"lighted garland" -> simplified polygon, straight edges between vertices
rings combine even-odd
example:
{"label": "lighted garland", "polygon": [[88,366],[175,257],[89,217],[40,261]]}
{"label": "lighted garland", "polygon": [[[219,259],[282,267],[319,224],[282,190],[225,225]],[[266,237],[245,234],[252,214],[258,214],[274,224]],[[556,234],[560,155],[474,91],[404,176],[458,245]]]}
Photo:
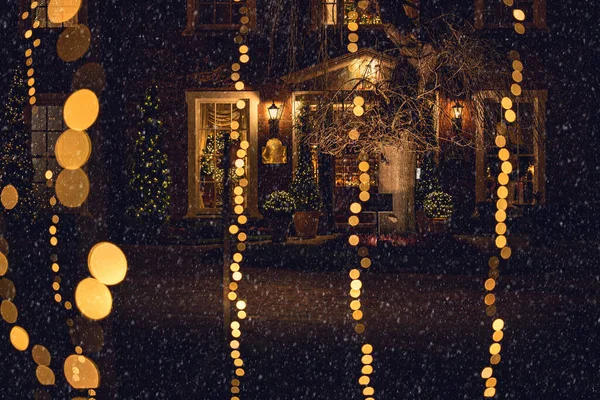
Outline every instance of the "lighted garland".
{"label": "lighted garland", "polygon": [[[513,169],[510,160],[510,151],[506,148],[507,142],[506,136],[508,124],[516,123],[517,116],[513,108],[513,100],[508,97],[502,97],[501,104],[504,114],[504,120],[498,124],[495,143],[498,148],[498,154],[501,171],[497,178],[499,186],[497,193],[498,199],[496,203],[497,210],[495,214],[496,223],[495,230],[496,236],[495,245],[499,250],[499,256],[492,256],[489,260],[488,264],[490,268],[489,277],[484,284],[486,292],[484,299],[486,307],[486,315],[492,318],[492,343],[489,347],[490,360],[488,365],[481,371],[481,376],[485,381],[484,398],[490,398],[497,395],[497,378],[493,376],[493,367],[501,362],[501,342],[504,337],[504,331],[505,323],[503,319],[497,318],[496,296],[494,293],[499,275],[500,260],[508,260],[512,253],[511,249],[508,245],[506,236],[507,228],[506,223],[508,203],[507,199],[509,192],[507,186],[510,180],[509,175]],[[523,93],[520,84],[523,79],[522,73],[523,69],[523,64],[517,51],[512,50],[509,56],[511,60],[513,71],[511,75],[513,81],[510,91],[513,96],[518,97]],[[513,9],[514,25],[515,32],[520,35],[526,33],[523,23],[526,14],[520,9]],[[510,8],[514,5],[514,0],[504,0],[504,4]]]}
{"label": "lighted garland", "polygon": [[[360,279],[361,271],[355,268],[348,273],[351,279],[349,296],[353,299],[349,303],[352,311],[351,316],[356,323],[353,330],[360,336],[365,332],[364,313],[360,299],[363,284]],[[362,161],[359,156],[358,168],[360,172],[359,183],[359,202],[354,202],[350,206],[351,215],[348,220],[349,226],[356,227],[360,222],[358,214],[362,211],[361,202],[367,202],[370,198],[369,190],[371,178],[368,172],[370,168],[368,158]],[[373,372],[373,345],[363,342],[361,349],[361,369],[358,384],[366,400],[374,400],[374,389],[371,382],[371,376]],[[346,17],[347,25],[349,32],[348,37],[349,43],[347,47],[350,54],[358,51],[358,43],[359,14],[356,10],[348,11]],[[363,270],[371,267],[371,261],[367,247],[360,247],[357,252],[361,258],[360,265]],[[365,99],[361,96],[356,96],[353,100],[353,112],[355,116],[360,117],[364,114]],[[357,248],[361,239],[355,234],[351,234],[348,239],[350,245]],[[354,141],[358,140],[360,134],[355,128],[349,132],[349,138]],[[362,0],[358,2],[359,9],[366,10],[368,6],[368,1]]]}
{"label": "lighted garland", "polygon": [[[56,180],[56,195],[49,198],[50,206],[55,207],[59,201],[66,207],[75,208],[81,206],[89,194],[89,179],[81,168],[87,161],[91,153],[91,142],[85,130],[94,124],[99,112],[99,103],[95,93],[88,89],[82,89],[74,92],[65,103],[63,111],[64,120],[69,129],[60,136],[55,145],[57,162],[64,168]],[[110,243],[104,242],[95,245],[90,251],[88,258],[88,267],[93,278],[86,278],[79,283],[75,292],[75,301],[80,312],[92,321],[107,317],[112,307],[112,296],[107,286],[119,283],[125,278],[127,267],[126,257],[118,247]],[[94,362],[83,354],[82,346],[75,346],[75,353],[67,357],[63,366],[64,374],[71,387],[78,390],[87,390],[88,396],[95,396],[100,382],[100,373]],[[73,61],[83,56],[89,48],[90,31],[84,24],[66,30],[60,35],[57,45],[57,52],[64,61]],[[75,17],[81,6],[81,0],[50,0],[47,10],[49,19],[54,23],[64,23]],[[32,356],[37,365],[36,377],[43,386],[55,385],[55,373],[49,368],[51,357],[50,353],[44,346],[36,345],[32,347]],[[18,311],[12,301],[17,292],[11,280],[2,277],[0,281],[0,293],[4,299],[0,308],[0,312],[5,321],[12,324],[17,321]],[[34,107],[37,102],[33,64],[33,50],[29,47],[25,52],[29,92],[29,104]],[[14,326],[10,333],[10,341],[17,350],[24,351],[29,347],[29,336],[26,330],[19,326]],[[19,199],[17,188],[7,184],[1,192],[2,205],[7,209],[14,209]],[[61,305],[60,282],[58,256],[54,251],[51,256],[52,270],[55,274],[52,285],[55,301]],[[60,218],[54,213],[49,230],[50,244],[53,248],[58,245],[57,226]],[[41,44],[40,39],[34,39],[34,31],[41,23],[35,20],[24,34],[25,39],[32,39],[34,49]],[[8,249],[6,244],[6,250],[0,248],[0,277],[8,271],[8,260],[4,254]],[[49,189],[54,185],[52,170],[45,173]],[[71,301],[66,301],[63,306],[68,310],[73,309]],[[30,7],[33,12],[38,6],[38,1],[32,1]],[[25,11],[20,18],[27,20],[31,14]],[[75,322],[69,317],[66,324],[72,328]],[[90,69],[98,73],[104,71],[94,66]],[[48,396],[45,392],[40,395]]]}
{"label": "lighted garland", "polygon": [[[230,333],[231,339],[229,343],[231,350],[230,355],[233,361],[234,371],[234,376],[231,381],[230,390],[232,395],[231,400],[240,400],[241,386],[240,378],[245,375],[244,362],[240,351],[241,321],[245,319],[247,315],[246,309],[247,305],[246,301],[240,298],[238,293],[239,283],[243,276],[239,266],[243,259],[242,253],[246,248],[247,233],[243,232],[243,227],[248,221],[245,211],[246,198],[244,194],[249,182],[246,176],[246,164],[245,160],[250,143],[246,140],[240,140],[239,125],[238,121],[232,121],[230,137],[232,142],[239,141],[239,146],[236,152],[236,158],[234,162],[234,170],[235,178],[231,180],[236,183],[233,193],[234,212],[237,220],[228,227],[229,233],[237,238],[236,251],[232,256],[227,297],[231,302],[235,302],[235,308],[237,312],[230,322]],[[249,48],[245,43],[245,36],[249,31],[249,7],[240,7],[240,29],[233,41],[238,45],[239,61],[232,64],[232,71],[231,78],[237,91],[242,91],[245,87],[240,75],[241,65],[249,62]],[[247,106],[245,99],[240,99],[236,102],[236,106],[240,111]]]}

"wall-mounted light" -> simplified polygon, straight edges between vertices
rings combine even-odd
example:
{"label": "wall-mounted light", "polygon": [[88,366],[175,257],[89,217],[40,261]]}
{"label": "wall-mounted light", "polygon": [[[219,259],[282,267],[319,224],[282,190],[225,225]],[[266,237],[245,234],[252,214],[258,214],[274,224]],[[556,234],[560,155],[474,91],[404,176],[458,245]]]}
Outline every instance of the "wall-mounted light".
{"label": "wall-mounted light", "polygon": [[463,106],[457,101],[452,107],[453,116],[455,121],[462,120]]}
{"label": "wall-mounted light", "polygon": [[279,121],[281,118],[283,107],[277,107],[274,102],[267,109],[269,117],[269,129],[270,138],[267,143],[262,152],[262,159],[264,164],[283,164],[287,163],[287,149],[278,137],[279,129]]}
{"label": "wall-mounted light", "polygon": [[277,107],[274,102],[273,102],[271,106],[269,106],[267,110],[268,110],[269,120],[272,122],[278,121],[281,117],[281,111],[283,107],[281,108]]}

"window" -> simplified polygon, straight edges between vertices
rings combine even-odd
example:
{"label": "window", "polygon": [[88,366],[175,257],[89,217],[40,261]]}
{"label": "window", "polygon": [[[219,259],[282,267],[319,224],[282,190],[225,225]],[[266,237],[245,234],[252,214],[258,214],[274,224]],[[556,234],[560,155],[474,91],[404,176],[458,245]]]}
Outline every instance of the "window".
{"label": "window", "polygon": [[[39,21],[40,25],[38,26],[41,28],[56,28],[72,26],[76,25],[78,22],[78,17],[77,15],[69,21],[62,23],[57,24],[52,22],[48,17],[48,5],[51,0],[39,0],[36,9],[32,10],[32,17],[34,22]],[[69,7],[68,5],[64,7]]]}
{"label": "window", "polygon": [[381,24],[380,14],[377,1],[370,1],[367,9],[365,10],[358,9],[355,4],[354,0],[316,0],[320,2],[321,20],[325,25],[336,25],[341,11],[345,25],[350,22],[348,16],[350,12],[358,12],[358,23],[362,25],[368,25]]}
{"label": "window", "polygon": [[[535,204],[543,200],[545,189],[545,141],[544,136],[545,92],[534,91],[530,93],[525,93],[513,103],[513,109],[517,115],[516,122],[507,126],[506,136],[512,170],[509,176],[510,180],[508,186],[509,194],[507,200],[510,205],[522,206]],[[501,96],[487,92],[481,102],[483,111],[485,115],[485,123],[480,132],[480,146],[477,150],[477,182],[478,188],[477,201],[497,201],[498,176],[501,172],[498,154],[498,148],[493,144],[498,125],[502,120],[503,110],[500,103]]]}
{"label": "window", "polygon": [[258,154],[258,95],[254,92],[188,92],[186,96],[188,105],[188,210],[187,217],[212,216],[219,216],[223,205],[224,180],[227,173],[234,181],[238,179],[232,168],[226,168],[223,163],[226,140],[230,140],[231,162],[236,158],[236,152],[242,141],[248,141],[249,145],[244,158],[245,177],[249,183],[244,193],[249,214],[257,216],[258,176],[257,172]]}
{"label": "window", "polygon": [[[358,188],[360,184],[359,177],[361,173],[358,169],[359,157],[359,153],[355,151],[350,150],[342,156],[336,157],[335,162],[335,184],[336,188],[349,188],[353,187]],[[378,159],[369,156],[368,161],[370,165],[369,173],[371,177],[370,186],[374,189],[376,189],[378,185]]]}
{"label": "window", "polygon": [[36,192],[40,192],[46,185],[45,171],[50,170],[56,177],[60,170],[54,154],[54,144],[63,131],[67,129],[63,121],[62,110],[62,106],[38,106],[32,108],[31,119],[31,153],[33,161],[34,173],[34,185]]}
{"label": "window", "polygon": [[519,9],[524,11],[526,18],[524,22],[525,26],[540,28],[545,28],[546,4],[546,0],[514,0],[514,7],[507,7],[502,0],[476,0],[475,25],[478,29],[485,28],[512,28],[515,21],[512,14],[513,9]]}
{"label": "window", "polygon": [[246,24],[251,28],[255,26],[254,20],[256,0],[243,0],[239,1],[231,0],[187,0],[187,26],[184,34],[191,34],[197,29],[203,30],[220,29],[238,29],[242,24]]}
{"label": "window", "polygon": [[[199,151],[199,174],[200,180],[199,209],[212,209],[221,208],[225,173],[223,161],[225,142],[230,137],[232,149],[239,147],[239,142],[248,139],[248,107],[239,110],[235,103],[225,102],[200,103],[198,118],[199,128],[197,137]],[[228,172],[232,179],[236,178],[231,167]],[[239,132],[233,136],[232,132]]]}

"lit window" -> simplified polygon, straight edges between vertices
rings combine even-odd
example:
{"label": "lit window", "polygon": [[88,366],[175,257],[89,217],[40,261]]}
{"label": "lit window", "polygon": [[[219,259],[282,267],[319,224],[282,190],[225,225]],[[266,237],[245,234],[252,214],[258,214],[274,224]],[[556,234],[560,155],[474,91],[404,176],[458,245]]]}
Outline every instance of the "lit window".
{"label": "lit window", "polygon": [[54,150],[54,146],[59,136],[66,128],[63,121],[62,111],[62,107],[58,106],[39,106],[32,108],[31,121],[31,153],[33,161],[34,171],[34,186],[38,189],[45,186],[46,181],[45,174],[46,170],[51,170],[56,177],[60,170],[55,157]]}
{"label": "lit window", "polygon": [[[541,190],[539,186],[539,173],[538,162],[540,154],[535,123],[534,102],[515,102],[512,109],[517,113],[516,123],[508,124],[506,136],[507,140],[507,148],[511,155],[509,161],[512,167],[512,171],[509,175],[510,180],[508,185],[509,195],[507,199],[509,204],[520,205],[535,204]],[[494,135],[489,133],[496,131],[496,126],[502,119],[503,110],[499,102],[492,100],[488,100],[483,103],[486,116],[486,124],[485,149],[486,147],[484,176],[485,186],[485,201],[497,201],[498,176],[501,172],[498,154],[498,149],[494,144]]]}
{"label": "lit window", "polygon": [[239,1],[229,0],[187,0],[187,26],[184,34],[191,34],[197,29],[203,30],[222,29],[238,29],[243,23],[252,29],[255,25],[254,19],[256,4],[256,0],[243,0]]}
{"label": "lit window", "polygon": [[525,15],[524,25],[528,26],[533,26],[539,28],[545,28],[546,0],[514,0],[514,7],[507,7],[502,0],[476,0],[475,24],[477,28],[512,28],[515,22],[515,20],[512,13],[514,9],[519,9],[523,11]]}
{"label": "lit window", "polygon": [[77,15],[70,20],[63,23],[56,24],[51,21],[48,17],[48,5],[51,0],[39,0],[38,5],[34,11],[33,9],[32,16],[35,21],[39,21],[40,25],[40,28],[56,28],[72,26],[76,25],[78,22],[78,17]]}
{"label": "lit window", "polygon": [[357,22],[362,25],[368,25],[381,24],[381,20],[378,6],[376,1],[370,1],[367,10],[361,10],[357,8],[353,0],[319,0],[321,3],[322,20],[325,25],[336,25],[338,20],[338,6],[342,7],[344,19],[344,23],[347,24],[350,22],[348,16],[349,13],[354,11],[358,12],[359,17]]}
{"label": "lit window", "polygon": [[[198,115],[199,128],[197,137],[199,152],[199,174],[200,180],[199,209],[213,209],[222,207],[222,199],[224,186],[225,172],[223,164],[223,154],[226,139],[231,137],[231,132],[238,132],[239,136],[231,139],[231,146],[238,148],[241,140],[247,140],[248,134],[248,106],[241,110],[237,108],[235,102],[216,103],[204,103],[200,104]],[[237,178],[232,168],[228,175],[236,182]],[[232,123],[239,128],[232,130]],[[248,161],[244,158],[246,167]]]}

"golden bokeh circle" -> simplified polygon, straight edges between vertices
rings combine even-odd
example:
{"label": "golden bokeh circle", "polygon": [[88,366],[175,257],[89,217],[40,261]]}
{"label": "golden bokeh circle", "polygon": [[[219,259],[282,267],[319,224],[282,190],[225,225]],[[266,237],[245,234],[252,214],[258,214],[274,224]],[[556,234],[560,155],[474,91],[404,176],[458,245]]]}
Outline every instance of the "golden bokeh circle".
{"label": "golden bokeh circle", "polygon": [[359,136],[360,136],[359,132],[355,129],[351,129],[349,133],[349,138],[352,140],[358,140]]}
{"label": "golden bokeh circle", "polygon": [[515,121],[516,121],[516,113],[512,110],[507,110],[505,113],[505,117],[506,121],[511,122],[511,123]]}
{"label": "golden bokeh circle", "polygon": [[56,186],[55,188],[57,197],[64,206],[71,208],[80,207],[89,195],[90,185],[87,175],[82,169],[70,170],[64,169],[59,175],[56,180]]}
{"label": "golden bokeh circle", "polygon": [[8,260],[6,256],[1,252],[0,253],[0,276],[1,276],[5,275],[8,270]]}
{"label": "golden bokeh circle", "polygon": [[14,186],[9,184],[3,188],[0,194],[0,200],[5,209],[10,210],[14,208],[18,204],[19,198],[18,191]]}
{"label": "golden bokeh circle", "polygon": [[513,104],[512,100],[510,98],[506,97],[504,97],[503,99],[502,97],[501,103],[502,107],[507,110],[512,108]]}
{"label": "golden bokeh circle", "polygon": [[505,324],[504,325],[504,321],[501,319],[497,319],[493,321],[492,326],[493,330],[495,331],[499,331],[503,329]]}
{"label": "golden bokeh circle", "polygon": [[483,379],[487,379],[491,377],[493,373],[493,371],[491,367],[486,367],[482,370],[481,375],[481,376]]}
{"label": "golden bokeh circle", "polygon": [[355,43],[349,43],[347,47],[349,52],[354,53],[358,51],[358,45]]}
{"label": "golden bokeh circle", "polygon": [[520,21],[524,21],[526,17],[524,12],[520,9],[516,9],[514,10],[513,11],[513,16],[516,20]]}
{"label": "golden bokeh circle", "polygon": [[59,57],[66,62],[73,62],[84,56],[89,49],[91,41],[91,33],[88,27],[83,24],[79,24],[65,29],[58,38],[57,45],[57,52]]}
{"label": "golden bokeh circle", "polygon": [[125,255],[121,249],[115,244],[108,242],[100,242],[93,246],[88,255],[88,267],[92,276],[105,285],[115,285],[123,281],[127,273],[128,263]]}
{"label": "golden bokeh circle", "polygon": [[510,153],[507,149],[503,148],[501,149],[500,149],[498,153],[498,157],[503,161],[507,161],[510,157]]}
{"label": "golden bokeh circle", "polygon": [[49,366],[51,361],[51,356],[49,352],[46,347],[43,346],[38,344],[39,345],[34,345],[32,349],[32,357],[36,364],[45,366]]}
{"label": "golden bokeh circle", "polygon": [[87,129],[94,124],[99,114],[99,110],[100,110],[98,98],[94,92],[88,89],[81,89],[70,95],[65,103],[63,113],[65,122],[70,129],[82,131]]}
{"label": "golden bokeh circle", "polygon": [[75,301],[78,308],[87,318],[94,320],[100,320],[107,317],[111,311],[113,302],[111,293],[107,286],[93,278],[84,278],[77,286],[75,293]]}
{"label": "golden bokeh circle", "polygon": [[48,19],[52,22],[56,24],[60,24],[68,21],[74,18],[77,14],[81,6],[81,0],[50,0],[47,9]]}
{"label": "golden bokeh circle", "polygon": [[74,354],[66,358],[63,369],[65,377],[69,384],[75,389],[94,389],[99,387],[100,381],[100,373],[95,363],[90,359],[82,355]]}
{"label": "golden bokeh circle", "polygon": [[370,198],[370,195],[368,191],[362,191],[359,195],[359,199],[363,202],[367,202]]}
{"label": "golden bokeh circle", "polygon": [[41,385],[48,386],[54,385],[55,383],[55,376],[53,372],[48,366],[43,365],[39,365],[36,369],[36,377]]}
{"label": "golden bokeh circle", "polygon": [[18,318],[18,312],[17,308],[14,303],[9,300],[3,300],[0,306],[0,314],[5,321],[10,324],[14,324]]}
{"label": "golden bokeh circle", "polygon": [[75,170],[80,168],[88,161],[92,151],[92,144],[90,139],[86,132],[69,129],[61,134],[56,142],[55,149],[56,159],[61,167],[70,170]]}
{"label": "golden bokeh circle", "polygon": [[358,203],[352,203],[350,206],[350,211],[355,214],[357,214],[361,212],[362,208],[362,206]]}
{"label": "golden bokeh circle", "polygon": [[10,332],[10,339],[11,343],[16,349],[20,351],[24,351],[28,349],[29,343],[29,336],[26,330],[19,326],[14,326]]}
{"label": "golden bokeh circle", "polygon": [[498,197],[502,199],[504,199],[508,197],[508,190],[506,186],[502,186],[498,188],[497,193]]}

